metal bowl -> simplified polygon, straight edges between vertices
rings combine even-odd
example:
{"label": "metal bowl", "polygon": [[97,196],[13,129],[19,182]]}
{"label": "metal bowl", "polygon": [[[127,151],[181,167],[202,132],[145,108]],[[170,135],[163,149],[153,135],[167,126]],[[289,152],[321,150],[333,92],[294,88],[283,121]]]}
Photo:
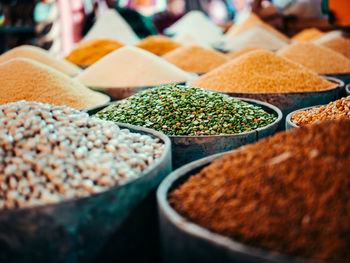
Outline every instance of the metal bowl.
{"label": "metal bowl", "polygon": [[162,258],[164,263],[175,263],[179,262],[186,263],[199,262],[203,263],[220,262],[251,263],[307,263],[316,262],[316,261],[297,259],[275,252],[248,246],[216,233],[210,231],[194,223],[183,217],[175,210],[169,204],[167,199],[168,193],[186,181],[190,176],[194,175],[215,160],[223,156],[228,153],[221,153],[193,162],[182,167],[172,173],[162,182],[157,191],[157,199],[159,215],[161,240]]}
{"label": "metal bowl", "polygon": [[[254,130],[238,134],[198,136],[167,136],[170,138],[172,145],[172,165],[174,169],[182,166],[190,162],[210,155],[235,149],[243,145],[254,142],[262,138],[274,134],[278,128],[283,116],[281,110],[274,106],[268,103],[256,100],[243,98],[235,98],[258,106],[259,106],[266,111],[275,115],[277,118],[274,122],[264,127]],[[87,112],[91,115],[114,103],[112,103],[92,109]]]}
{"label": "metal bowl", "polygon": [[293,123],[291,119],[294,114],[302,111],[308,110],[310,109],[320,107],[325,105],[316,105],[314,106],[308,107],[300,109],[297,110],[289,113],[286,117],[285,126],[286,126],[286,130],[288,130],[294,128],[299,128],[299,126],[294,123]]}
{"label": "metal bowl", "polygon": [[[145,201],[150,198],[151,194],[164,177],[171,172],[171,146],[170,141],[165,135],[149,129],[125,124],[117,124],[122,128],[127,128],[132,131],[158,138],[165,144],[165,152],[161,158],[138,178],[123,185],[113,187],[104,192],[83,198],[74,199],[54,204],[33,207],[31,208],[0,211],[0,262],[49,262],[53,263],[60,262],[90,262],[94,259],[110,237],[116,232],[122,234],[117,237],[121,240],[127,240],[126,237],[136,229],[140,229],[147,233],[148,229],[154,229],[157,225],[156,221],[148,221],[157,215],[153,209],[149,214],[139,215],[138,211],[146,205]],[[120,230],[125,226],[127,220],[135,220],[139,225]],[[114,253],[118,254],[124,247],[114,247]],[[139,239],[150,240],[145,236],[140,236]],[[138,215],[137,220],[129,217]],[[130,246],[130,244],[124,244],[124,246]]]}
{"label": "metal bowl", "polygon": [[246,93],[224,92],[224,93],[234,97],[239,97],[256,99],[258,100],[267,102],[276,106],[282,111],[284,117],[283,118],[279,130],[285,130],[285,117],[291,112],[298,109],[322,104],[326,104],[332,101],[336,100],[340,98],[343,92],[344,88],[344,82],[338,79],[330,77],[324,77],[328,80],[338,84],[335,88],[320,91],[306,92],[275,93]]}

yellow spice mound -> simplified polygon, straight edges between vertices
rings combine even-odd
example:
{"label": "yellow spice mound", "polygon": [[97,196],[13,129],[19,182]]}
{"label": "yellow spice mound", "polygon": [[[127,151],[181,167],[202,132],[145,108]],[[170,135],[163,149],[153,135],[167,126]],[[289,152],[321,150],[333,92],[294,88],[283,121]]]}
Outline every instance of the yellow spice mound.
{"label": "yellow spice mound", "polygon": [[261,20],[258,16],[253,13],[251,13],[249,17],[241,23],[240,24],[236,24],[231,27],[226,34],[227,39],[233,39],[241,33],[253,27],[258,26],[263,29],[273,34],[281,40],[287,43],[290,43],[290,39],[282,33],[273,27],[266,23]]}
{"label": "yellow spice mound", "polygon": [[337,37],[322,43],[322,46],[324,46],[342,54],[346,57],[350,59],[350,39],[349,39],[342,37]]}
{"label": "yellow spice mound", "polygon": [[9,60],[9,61],[0,65],[0,104],[5,104],[22,100],[33,101],[52,104],[55,105],[65,105],[77,109],[83,109],[103,104],[108,102],[109,98],[105,95],[90,90],[78,82],[55,70],[41,63],[28,59],[20,58]]}
{"label": "yellow spice mound", "polygon": [[292,92],[298,92],[324,90],[334,87],[336,85],[319,76],[314,72],[306,68],[301,65],[268,51],[259,50],[250,52],[231,61],[191,82],[192,86],[204,88],[210,90],[229,92],[258,93],[272,93],[277,92],[281,93]]}
{"label": "yellow spice mound", "polygon": [[300,41],[311,42],[316,40],[322,37],[325,33],[316,28],[308,28],[306,29],[305,29],[300,32],[292,37],[293,40]]}
{"label": "yellow spice mound", "polygon": [[75,64],[84,66],[88,66],[94,63],[106,55],[119,48],[125,46],[119,42],[115,40],[110,39],[96,38],[98,39],[93,39],[85,41],[78,45],[76,49],[72,50],[65,59]]}
{"label": "yellow spice mound", "polygon": [[299,63],[308,68],[311,69],[320,74],[350,73],[350,60],[341,54],[323,46],[319,46],[309,42],[299,42],[290,45],[280,50],[278,54],[283,56],[295,62]]}
{"label": "yellow spice mound", "polygon": [[187,46],[181,47],[175,50],[170,52],[163,56],[164,59],[185,71],[197,73],[205,73],[210,71],[214,69],[227,62],[228,58],[220,52],[202,47],[192,45],[194,46]]}
{"label": "yellow spice mound", "polygon": [[10,50],[0,56],[0,63],[4,63],[11,59],[18,58],[25,58],[34,60],[44,64],[61,72],[67,75],[72,76],[79,74],[82,70],[80,68],[64,59],[59,59],[54,57],[47,51],[41,48],[33,46],[27,45],[24,45],[17,47]]}
{"label": "yellow spice mound", "polygon": [[148,51],[159,56],[163,55],[169,52],[182,46],[181,44],[175,41],[174,42],[171,38],[164,36],[159,35],[155,36],[150,36],[146,38],[139,42],[136,46],[140,48]]}
{"label": "yellow spice mound", "polygon": [[240,50],[234,52],[230,52],[226,54],[227,57],[232,60],[233,59],[237,58],[238,57],[249,52],[259,50],[264,50],[263,48],[257,47],[248,47],[244,48]]}

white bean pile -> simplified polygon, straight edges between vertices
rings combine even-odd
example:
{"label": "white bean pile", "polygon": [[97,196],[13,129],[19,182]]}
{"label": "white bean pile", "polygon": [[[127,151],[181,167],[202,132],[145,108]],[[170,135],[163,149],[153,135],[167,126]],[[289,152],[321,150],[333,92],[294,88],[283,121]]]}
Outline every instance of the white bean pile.
{"label": "white bean pile", "polygon": [[88,114],[63,106],[55,106],[38,103],[21,101],[0,106],[0,209],[9,209],[19,207],[29,207],[43,204],[54,203],[73,198],[86,196],[103,191],[112,186],[124,183],[138,177],[160,157],[164,150],[164,144],[149,136],[133,133],[126,129],[120,129],[115,123],[94,118],[90,118]]}

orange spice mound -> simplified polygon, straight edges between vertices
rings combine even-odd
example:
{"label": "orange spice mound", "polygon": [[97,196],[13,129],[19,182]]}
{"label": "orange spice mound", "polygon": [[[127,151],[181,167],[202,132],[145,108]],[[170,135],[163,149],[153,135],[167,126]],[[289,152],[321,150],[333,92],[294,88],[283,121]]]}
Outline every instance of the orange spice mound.
{"label": "orange spice mound", "polygon": [[237,58],[202,76],[190,83],[192,86],[204,88],[210,90],[228,92],[257,93],[277,93],[315,91],[330,89],[336,85],[326,80],[319,76],[313,71],[308,69],[301,65],[269,51],[260,50],[256,51],[252,51]]}
{"label": "orange spice mound", "polygon": [[79,44],[76,49],[72,50],[65,59],[77,65],[87,66],[91,65],[106,55],[119,48],[125,46],[119,42],[115,40],[109,39],[96,38],[89,40],[85,41]]}
{"label": "orange spice mound", "polygon": [[234,59],[242,55],[252,51],[260,50],[264,50],[263,48],[257,47],[248,47],[244,48],[240,50],[234,52],[230,52],[225,55],[230,59]]}
{"label": "orange spice mound", "polygon": [[72,79],[60,72],[41,63],[29,59],[21,58],[17,58],[1,64],[0,67],[0,104],[4,104],[23,100],[47,103],[59,106],[63,105],[80,110],[103,104],[108,102],[109,98],[105,95],[91,90],[82,85],[81,83]]}
{"label": "orange spice mound", "polygon": [[214,69],[227,62],[228,58],[223,54],[217,51],[198,46],[187,46],[181,47],[164,55],[163,57],[164,59],[185,71],[197,73],[205,73],[210,71]]}
{"label": "orange spice mound", "polygon": [[174,42],[171,38],[164,36],[159,35],[155,36],[150,36],[146,38],[139,42],[136,46],[159,56],[161,56],[169,52],[182,46],[181,44],[175,41]]}
{"label": "orange spice mound", "polygon": [[316,40],[322,37],[325,33],[316,28],[307,28],[298,33],[291,38],[294,40],[302,42],[301,41],[311,42]]}
{"label": "orange spice mound", "polygon": [[350,73],[350,60],[341,54],[330,49],[319,45],[316,45],[310,42],[297,42],[286,47],[282,49],[278,52],[278,55],[281,55],[295,62],[299,63],[308,68],[320,74]]}
{"label": "orange spice mound", "polygon": [[225,35],[229,39],[233,39],[241,33],[255,26],[258,26],[271,33],[283,41],[290,44],[291,40],[289,38],[279,31],[273,27],[266,23],[261,20],[258,16],[253,13],[251,13],[249,17],[244,21],[242,23],[233,25],[228,31]]}
{"label": "orange spice mound", "polygon": [[350,59],[350,39],[349,39],[342,37],[337,37],[322,43],[322,46],[324,46],[342,54],[346,57]]}

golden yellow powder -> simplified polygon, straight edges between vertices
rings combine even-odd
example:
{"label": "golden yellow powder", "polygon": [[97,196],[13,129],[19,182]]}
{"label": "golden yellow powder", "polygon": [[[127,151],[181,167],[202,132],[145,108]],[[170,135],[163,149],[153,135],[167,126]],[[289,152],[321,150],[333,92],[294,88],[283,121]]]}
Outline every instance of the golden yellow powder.
{"label": "golden yellow powder", "polygon": [[23,45],[12,49],[8,51],[0,56],[0,63],[4,63],[11,59],[18,58],[25,58],[34,60],[44,64],[61,72],[67,75],[72,76],[79,74],[82,70],[80,68],[64,59],[60,59],[53,56],[47,51],[41,48],[33,46],[27,45]]}
{"label": "golden yellow powder", "polygon": [[158,35],[156,36],[150,36],[146,38],[139,42],[136,46],[140,48],[148,51],[159,56],[163,55],[173,50],[182,46],[181,44],[175,41],[170,38],[165,36]]}
{"label": "golden yellow powder", "polygon": [[346,57],[350,59],[350,39],[349,39],[342,37],[336,37],[338,38],[334,38],[322,43],[322,45],[333,50],[342,54]]}
{"label": "golden yellow powder", "polygon": [[109,98],[105,95],[91,90],[87,88],[80,83],[54,69],[33,60],[22,58],[17,58],[4,63],[0,64],[0,104],[5,104],[10,102],[14,102],[22,100],[33,101],[52,104],[55,105],[63,105],[78,109],[83,109],[103,104],[108,102]]}
{"label": "golden yellow powder", "polygon": [[109,39],[103,39],[97,38],[99,39],[94,39],[88,40],[79,44],[76,49],[72,50],[65,59],[77,65],[86,66],[92,65],[94,63],[106,55],[119,48],[125,46],[119,42],[115,40]]}
{"label": "golden yellow powder", "polygon": [[293,36],[292,39],[300,42],[304,41],[307,42],[311,42],[316,40],[322,37],[325,33],[316,28],[309,28],[305,29]]}
{"label": "golden yellow powder", "polygon": [[198,46],[184,46],[170,52],[163,56],[164,59],[178,67],[188,72],[201,73],[205,73],[210,71],[220,66],[228,61],[228,58],[223,54],[217,51]]}

